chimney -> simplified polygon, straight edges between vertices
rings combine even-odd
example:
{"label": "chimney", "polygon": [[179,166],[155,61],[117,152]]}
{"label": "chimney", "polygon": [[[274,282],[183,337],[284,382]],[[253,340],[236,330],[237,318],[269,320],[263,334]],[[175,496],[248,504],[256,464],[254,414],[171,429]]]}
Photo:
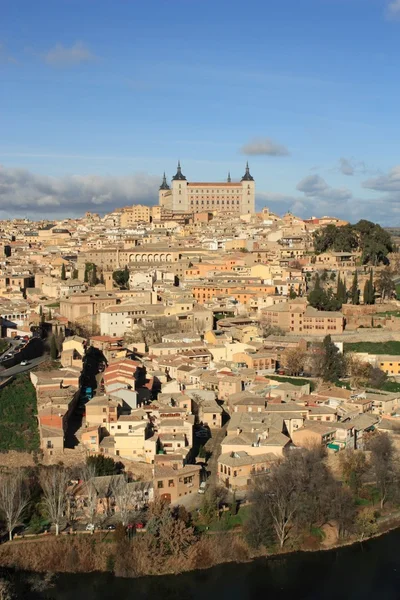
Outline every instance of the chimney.
{"label": "chimney", "polygon": [[243,430],[239,427],[237,427],[237,435],[240,435],[242,431]]}

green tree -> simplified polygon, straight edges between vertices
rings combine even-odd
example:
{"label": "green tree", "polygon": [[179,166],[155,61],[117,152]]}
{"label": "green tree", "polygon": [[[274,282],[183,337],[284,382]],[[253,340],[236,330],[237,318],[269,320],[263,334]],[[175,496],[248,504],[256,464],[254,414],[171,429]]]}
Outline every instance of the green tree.
{"label": "green tree", "polygon": [[355,225],[348,225],[337,227],[334,225],[329,225],[314,233],[314,249],[317,254],[330,250],[339,251],[350,252],[358,250],[361,251],[363,264],[368,264],[376,265],[380,263],[388,264],[388,254],[394,251],[394,245],[390,234],[379,225],[366,220],[361,220]]}
{"label": "green tree", "polygon": [[84,278],[84,282],[88,283],[90,286],[94,286],[98,283],[97,272],[97,268],[96,264],[92,263],[86,263],[85,266]]}
{"label": "green tree", "polygon": [[50,356],[52,360],[56,360],[58,356],[58,352],[56,338],[54,334],[53,334],[50,339]]}
{"label": "green tree", "polygon": [[347,293],[344,281],[341,279],[340,274],[338,276],[336,297],[338,301],[341,305],[347,301]]}
{"label": "green tree", "polygon": [[345,369],[345,362],[343,354],[339,350],[337,346],[333,343],[330,335],[326,335],[322,344],[322,350],[319,374],[324,381],[334,382],[344,375]]}
{"label": "green tree", "polygon": [[115,282],[119,287],[123,289],[127,289],[129,280],[129,270],[127,266],[122,270],[118,270],[114,272],[113,273],[113,278]]}
{"label": "green tree", "polygon": [[377,289],[381,296],[383,300],[387,298],[390,299],[393,295],[394,290],[395,292],[395,285],[393,279],[393,272],[389,267],[385,267],[387,268],[382,269],[378,276],[376,284],[377,284]]}
{"label": "green tree", "polygon": [[293,300],[293,299],[297,298],[297,295],[295,291],[294,290],[293,286],[291,286],[290,289],[289,295],[289,299]]}
{"label": "green tree", "polygon": [[373,281],[373,272],[371,268],[370,272],[370,276],[368,280],[366,282],[364,286],[364,304],[371,305],[375,303],[375,289]]}
{"label": "green tree", "polygon": [[79,276],[78,269],[74,268],[72,271],[72,279],[78,279],[78,274]]}
{"label": "green tree", "polygon": [[110,457],[106,457],[103,455],[96,455],[87,457],[86,464],[88,468],[93,468],[95,472],[96,476],[114,475],[120,473],[122,467],[121,463],[117,463]]}
{"label": "green tree", "polygon": [[66,279],[66,270],[65,265],[63,262],[61,269],[61,280],[65,281]]}
{"label": "green tree", "polygon": [[359,301],[360,293],[358,286],[358,277],[357,270],[355,270],[350,294],[351,296],[352,304],[355,305],[359,305]]}
{"label": "green tree", "polygon": [[99,283],[103,285],[105,284],[105,281],[104,276],[102,271],[100,275]]}

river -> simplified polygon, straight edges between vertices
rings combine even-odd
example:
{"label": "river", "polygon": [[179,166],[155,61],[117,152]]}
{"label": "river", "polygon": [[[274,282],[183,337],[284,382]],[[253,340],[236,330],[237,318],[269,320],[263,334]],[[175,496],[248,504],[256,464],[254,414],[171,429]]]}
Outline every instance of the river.
{"label": "river", "polygon": [[340,600],[398,600],[400,596],[400,530],[395,530],[381,537],[362,543],[332,551],[300,553],[268,559],[258,559],[250,563],[221,565],[207,570],[192,572],[174,576],[150,577],[135,579],[121,579],[102,573],[59,575],[51,589],[35,598],[50,598],[56,600],[122,600],[131,598],[135,600],[257,600]]}

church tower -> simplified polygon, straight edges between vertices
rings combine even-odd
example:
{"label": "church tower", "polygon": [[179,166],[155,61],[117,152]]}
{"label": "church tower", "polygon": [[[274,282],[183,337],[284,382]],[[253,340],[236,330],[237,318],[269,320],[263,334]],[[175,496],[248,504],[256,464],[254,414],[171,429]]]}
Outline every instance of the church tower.
{"label": "church tower", "polygon": [[241,214],[251,214],[255,213],[255,185],[254,178],[251,176],[248,161],[246,165],[245,173],[241,180],[242,188],[242,195]]}
{"label": "church tower", "polygon": [[181,168],[180,161],[178,161],[177,172],[172,179],[172,207],[171,207],[173,211],[181,211],[185,212],[189,210],[188,193],[188,188],[187,190],[188,183],[185,176],[183,174]]}
{"label": "church tower", "polygon": [[165,208],[171,208],[170,203],[171,205],[172,197],[170,187],[167,182],[165,173],[164,171],[162,182],[159,188],[159,206],[161,206]]}

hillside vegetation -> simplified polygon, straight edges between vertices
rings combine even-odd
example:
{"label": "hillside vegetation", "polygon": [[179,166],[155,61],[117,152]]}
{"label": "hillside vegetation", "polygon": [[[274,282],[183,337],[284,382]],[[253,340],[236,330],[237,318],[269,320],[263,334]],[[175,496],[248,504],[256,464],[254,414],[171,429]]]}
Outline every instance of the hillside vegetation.
{"label": "hillside vegetation", "polygon": [[37,421],[36,415],[37,411],[36,394],[28,374],[21,374],[14,379],[10,384],[0,390],[0,451],[7,451],[11,450],[24,451],[33,451],[39,449],[39,439]]}
{"label": "hillside vegetation", "polygon": [[366,220],[360,220],[357,224],[353,225],[350,224],[338,227],[334,225],[329,225],[314,233],[314,250],[318,254],[331,250],[338,252],[341,251],[347,252],[360,251],[362,263],[376,265],[380,263],[388,264],[387,255],[395,249],[390,234],[379,225]]}

